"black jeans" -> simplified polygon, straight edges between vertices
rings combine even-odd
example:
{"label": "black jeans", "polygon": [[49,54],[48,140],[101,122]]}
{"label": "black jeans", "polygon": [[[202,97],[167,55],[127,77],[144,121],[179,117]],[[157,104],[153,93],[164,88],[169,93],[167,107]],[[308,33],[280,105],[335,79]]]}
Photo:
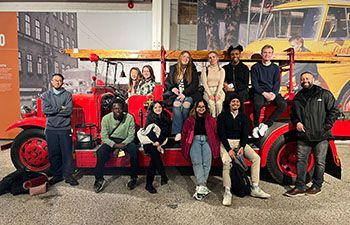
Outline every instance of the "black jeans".
{"label": "black jeans", "polygon": [[156,169],[163,179],[167,176],[166,175],[165,171],[161,157],[161,153],[158,151],[156,147],[151,144],[145,144],[147,145],[143,145],[145,152],[149,154],[151,158],[148,169],[147,170],[146,185],[152,185],[152,183],[153,183],[156,171]]}
{"label": "black jeans", "polygon": [[[97,151],[97,161],[95,169],[95,179],[97,180],[101,180],[103,179],[104,171],[103,171],[105,164],[110,158],[111,154],[115,149],[106,144],[102,144],[98,150]],[[131,171],[131,178],[137,178],[138,170],[138,151],[136,145],[132,142],[127,145],[124,147],[126,148],[122,149],[128,153],[130,157]]]}
{"label": "black jeans", "polygon": [[71,175],[74,170],[74,163],[72,150],[73,152],[72,143],[72,137],[71,130],[45,130],[46,139],[48,147],[49,159],[50,165],[49,172],[54,176],[66,177]]}
{"label": "black jeans", "polygon": [[[273,112],[267,119],[264,123],[270,127],[279,117],[283,112],[287,106],[287,104],[286,102],[280,94],[278,94],[273,101],[270,102],[275,105],[277,107]],[[254,94],[254,127],[258,127],[259,125],[259,121],[261,110],[264,105],[266,101],[266,99],[262,95],[255,93]]]}
{"label": "black jeans", "polygon": [[315,169],[312,180],[312,186],[319,188],[321,188],[324,180],[325,163],[328,147],[328,142],[329,141],[325,140],[320,142],[312,142],[312,143],[301,141],[297,142],[298,146],[297,163],[297,173],[296,186],[298,189],[305,190],[306,186],[305,182],[307,173],[308,161],[311,152],[312,150],[314,154],[315,164]]}

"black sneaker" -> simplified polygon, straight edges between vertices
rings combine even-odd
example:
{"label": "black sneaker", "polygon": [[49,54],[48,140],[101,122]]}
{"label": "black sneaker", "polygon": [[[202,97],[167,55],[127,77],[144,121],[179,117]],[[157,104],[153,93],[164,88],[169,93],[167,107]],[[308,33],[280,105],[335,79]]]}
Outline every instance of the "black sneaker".
{"label": "black sneaker", "polygon": [[295,188],[292,189],[284,193],[284,195],[290,197],[294,197],[305,196],[306,191],[295,187]]}
{"label": "black sneaker", "polygon": [[61,176],[53,176],[53,178],[51,178],[48,182],[50,186],[51,186],[64,180],[65,179]]}
{"label": "black sneaker", "polygon": [[78,182],[73,176],[69,175],[71,176],[67,176],[65,179],[65,183],[68,183],[72,186],[76,186],[80,184]]}
{"label": "black sneaker", "polygon": [[131,178],[129,182],[127,183],[127,187],[131,190],[133,190],[136,186],[137,182],[137,178]]}
{"label": "black sneaker", "polygon": [[154,187],[153,185],[146,185],[145,189],[150,193],[153,194],[157,193],[157,191]]}
{"label": "black sneaker", "polygon": [[94,184],[94,191],[97,193],[101,192],[103,190],[106,183],[107,182],[103,179],[101,180],[96,180]]}
{"label": "black sneaker", "polygon": [[168,178],[167,176],[163,176],[165,177],[161,177],[161,186],[166,185],[167,184],[169,179]]}

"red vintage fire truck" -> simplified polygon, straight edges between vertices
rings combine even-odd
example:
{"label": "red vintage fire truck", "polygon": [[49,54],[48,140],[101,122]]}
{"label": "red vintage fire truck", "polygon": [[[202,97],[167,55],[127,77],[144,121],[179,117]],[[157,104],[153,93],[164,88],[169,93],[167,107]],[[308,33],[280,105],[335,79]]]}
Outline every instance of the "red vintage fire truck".
{"label": "red vintage fire truck", "polygon": [[[90,93],[79,93],[73,94],[73,104],[72,123],[75,161],[77,168],[93,168],[96,164],[96,151],[101,143],[101,138],[100,134],[102,117],[111,111],[110,104],[119,94],[114,85],[115,79],[113,84],[95,82],[97,77],[93,77]],[[296,130],[289,120],[290,105],[295,94],[290,88],[284,96],[288,103],[288,107],[275,124],[271,127],[262,139],[250,139],[249,142],[261,157],[261,167],[266,167],[271,176],[279,183],[293,183],[296,177],[296,162],[297,158],[296,147]],[[128,100],[128,112],[133,115],[138,126],[143,126],[147,105],[154,100],[162,100],[163,87],[166,74],[166,62],[177,60],[180,51],[137,51],[111,50],[68,50],[64,52],[75,58],[94,61],[97,65],[104,62],[117,66],[117,61],[160,61],[162,70],[162,82],[156,86],[152,95],[146,96],[131,96]],[[37,102],[37,110],[29,114],[25,114],[22,119],[10,125],[7,129],[22,128],[22,132],[11,143],[4,145],[2,149],[11,148],[11,159],[16,168],[25,168],[35,171],[44,171],[49,167],[47,146],[44,133],[46,119],[41,109],[41,98]],[[301,62],[336,63],[349,62],[350,58],[337,56],[330,53],[294,53],[293,48],[288,51],[275,54],[274,60],[279,63],[281,70],[290,70],[290,80],[289,87],[293,87],[292,78],[293,65],[295,61]],[[165,166],[191,166],[191,162],[185,159],[180,150],[180,146],[172,145],[175,143],[170,141],[166,148],[165,152],[162,156]],[[341,175],[341,163],[333,140],[329,140],[326,172],[340,179]],[[350,128],[349,112],[343,112],[341,117],[335,123],[332,132],[336,139],[350,139]],[[129,167],[129,161],[126,156],[120,158],[114,157],[105,164],[110,167]],[[208,51],[190,51],[194,61],[206,61]],[[242,52],[242,61],[254,62],[260,59],[259,55],[251,52]],[[140,151],[139,156],[140,166],[147,166],[150,158]],[[270,114],[274,106],[266,105],[261,113],[261,121]],[[251,101],[246,101],[245,106],[247,115],[252,119],[253,105]],[[308,173],[312,174],[314,167],[314,159],[312,154],[308,164]],[[221,61],[230,61],[225,51],[219,52]],[[213,161],[213,166],[221,166],[220,158]]]}

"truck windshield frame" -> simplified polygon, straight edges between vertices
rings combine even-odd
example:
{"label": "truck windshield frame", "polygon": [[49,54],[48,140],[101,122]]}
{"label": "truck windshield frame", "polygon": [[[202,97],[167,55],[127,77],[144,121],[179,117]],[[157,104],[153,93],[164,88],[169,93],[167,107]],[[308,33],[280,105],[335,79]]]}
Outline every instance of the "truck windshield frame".
{"label": "truck windshield frame", "polygon": [[316,39],[320,31],[325,9],[324,7],[309,7],[307,8],[297,8],[276,10],[271,13],[267,18],[264,23],[262,31],[259,36],[260,39],[288,39],[293,36],[299,36],[308,39]]}

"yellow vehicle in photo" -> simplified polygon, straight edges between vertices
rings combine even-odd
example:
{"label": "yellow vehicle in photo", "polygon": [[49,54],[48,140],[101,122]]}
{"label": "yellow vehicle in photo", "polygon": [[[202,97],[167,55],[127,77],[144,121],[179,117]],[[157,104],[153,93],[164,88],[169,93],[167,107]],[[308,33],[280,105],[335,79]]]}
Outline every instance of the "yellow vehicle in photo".
{"label": "yellow vehicle in photo", "polygon": [[[262,46],[269,44],[273,46],[276,52],[281,52],[292,46],[296,52],[314,52],[331,53],[337,56],[350,57],[350,1],[324,0],[305,0],[301,1],[291,2],[277,6],[272,10],[263,24],[258,40],[251,43],[246,47],[245,51],[252,52],[259,52]],[[293,75],[293,80],[296,84],[295,89],[298,89],[298,85],[300,74],[305,71],[311,71],[315,76],[316,80],[319,85],[331,91],[335,96],[343,111],[350,111],[350,62],[332,63],[321,63],[309,62],[307,63],[295,63]],[[288,85],[288,74],[284,74],[282,78],[282,85]]]}

